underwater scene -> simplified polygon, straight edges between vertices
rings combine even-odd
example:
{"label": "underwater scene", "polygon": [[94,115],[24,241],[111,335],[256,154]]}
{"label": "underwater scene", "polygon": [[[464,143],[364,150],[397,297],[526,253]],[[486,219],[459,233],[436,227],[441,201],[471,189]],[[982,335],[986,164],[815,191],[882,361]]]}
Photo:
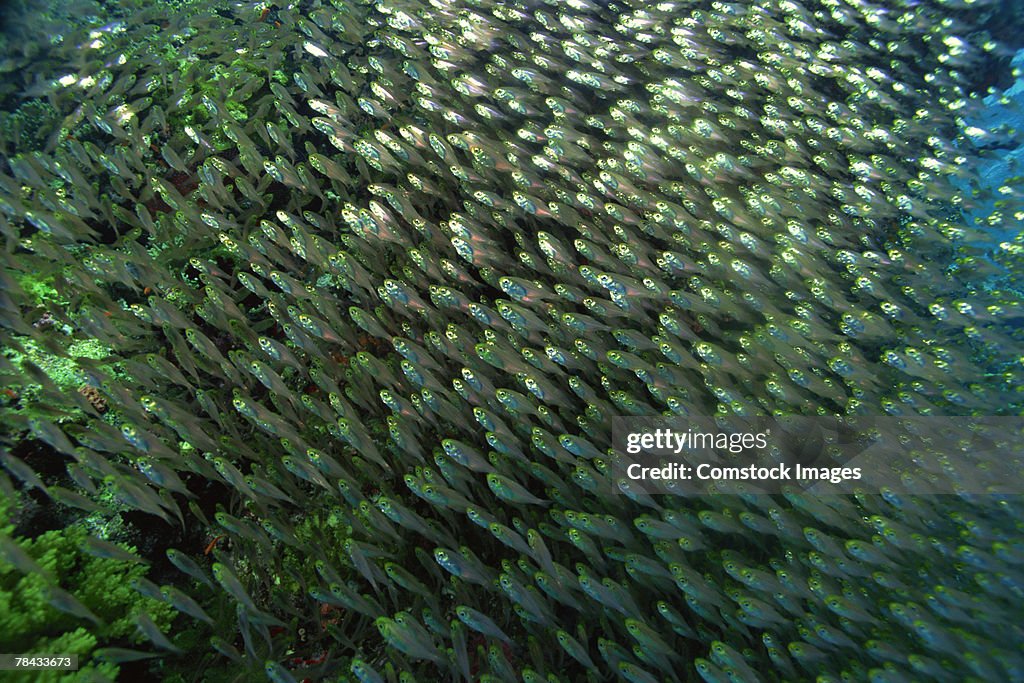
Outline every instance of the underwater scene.
{"label": "underwater scene", "polygon": [[1024,681],[1024,2],[985,0],[276,0],[6,0],[0,17],[0,681],[669,683],[787,681]]}

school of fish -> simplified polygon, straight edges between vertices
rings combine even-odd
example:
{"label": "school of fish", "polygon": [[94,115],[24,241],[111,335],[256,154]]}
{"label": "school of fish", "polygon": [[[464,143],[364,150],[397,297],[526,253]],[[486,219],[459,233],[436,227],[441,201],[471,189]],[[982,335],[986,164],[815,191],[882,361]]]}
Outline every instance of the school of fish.
{"label": "school of fish", "polygon": [[[49,483],[9,452],[2,457],[4,494],[35,487],[62,505],[92,512],[104,490],[120,505],[225,538],[210,549],[172,549],[167,558],[182,572],[179,587],[135,586],[202,623],[216,621],[186,591],[191,580],[223,593],[237,612],[209,644],[254,680],[465,681],[1024,681],[1024,512],[1014,496],[897,494],[650,496],[610,476],[612,416],[767,415],[1017,416],[1024,409],[1021,293],[1004,284],[986,231],[1024,218],[1021,185],[1000,186],[998,211],[976,226],[962,218],[982,190],[971,160],[1013,134],[966,123],[978,101],[967,76],[1003,47],[976,25],[999,4],[980,0],[664,1],[306,0],[285,6],[215,0],[175,10],[160,6],[51,40],[44,97],[64,118],[44,148],[18,151],[8,139],[0,169],[0,340],[8,350],[34,344],[62,357],[74,340],[94,339],[111,349],[107,359],[75,358],[84,383],[105,405],[59,387],[39,367],[0,356],[5,386],[37,385],[33,417],[2,442],[34,438],[68,458],[68,485]],[[51,280],[65,301],[42,310],[24,285],[27,277]],[[314,516],[333,521],[321,544],[297,538],[295,526]],[[160,651],[177,648],[144,614],[139,627]],[[1,556],[25,572],[36,570],[5,537]],[[212,490],[229,492],[214,515],[200,503]]]}

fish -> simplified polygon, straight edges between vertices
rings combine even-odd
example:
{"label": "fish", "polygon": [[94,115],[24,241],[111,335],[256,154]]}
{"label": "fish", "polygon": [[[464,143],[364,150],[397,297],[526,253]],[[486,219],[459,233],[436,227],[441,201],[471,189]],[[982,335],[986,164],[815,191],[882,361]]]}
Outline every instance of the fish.
{"label": "fish", "polygon": [[281,664],[271,660],[264,662],[264,671],[268,678],[276,683],[297,683],[297,679]]}
{"label": "fish", "polygon": [[516,504],[545,505],[551,503],[532,494],[520,484],[496,472],[492,472],[487,475],[487,481],[488,485],[494,494],[507,501]]}
{"label": "fish", "polygon": [[496,638],[510,645],[514,645],[514,641],[488,616],[470,607],[464,605],[460,605],[455,608],[456,615],[460,621],[473,630],[488,636]]}
{"label": "fish", "polygon": [[441,664],[444,660],[437,648],[422,634],[409,627],[409,622],[401,623],[393,619],[385,617],[378,617],[375,621],[375,625],[387,643],[396,649],[413,658],[429,660]]}
{"label": "fish", "polygon": [[131,552],[115,544],[89,535],[85,540],[83,544],[83,550],[88,553],[96,557],[107,559],[114,559],[123,562],[149,564],[146,560]]}
{"label": "fish", "polygon": [[556,638],[559,644],[571,657],[590,669],[596,668],[586,649],[570,634],[562,629],[556,630]]}
{"label": "fish", "polygon": [[48,604],[60,611],[82,619],[86,619],[99,627],[103,623],[100,618],[96,615],[76,597],[71,593],[55,585],[51,585],[45,588]]}
{"label": "fish", "polygon": [[146,652],[125,648],[111,647],[96,649],[93,654],[100,660],[117,664],[122,663],[142,661],[148,659],[159,657],[160,655],[156,653]]}
{"label": "fish", "polygon": [[174,645],[160,630],[149,615],[144,611],[140,611],[135,619],[136,624],[140,632],[149,640],[162,649],[181,654],[182,650]]}
{"label": "fish", "polygon": [[56,485],[52,485],[46,488],[47,495],[61,504],[76,508],[91,513],[102,511],[104,508],[89,497],[80,493]]}
{"label": "fish", "polygon": [[41,479],[32,468],[16,457],[5,452],[0,462],[6,470],[10,472],[28,487],[38,489],[46,493],[47,488]]}
{"label": "fish", "polygon": [[[237,631],[209,644],[234,662],[258,662],[274,681],[348,670],[358,680],[539,680],[547,676],[667,680],[1021,678],[1012,600],[1020,595],[1014,498],[992,494],[1012,478],[960,469],[986,449],[1012,455],[1017,433],[996,434],[976,416],[1019,414],[1020,258],[1011,230],[1021,211],[1020,180],[985,171],[1017,143],[998,123],[1014,98],[1001,84],[974,82],[1013,56],[991,3],[923,0],[886,9],[863,3],[596,3],[531,4],[480,3],[312,3],[196,13],[171,6],[67,23],[12,10],[14,31],[45,24],[47,60],[32,59],[34,41],[0,59],[10,78],[0,177],[2,409],[11,421],[0,484],[95,514],[113,505],[228,534],[210,549],[213,578],[198,551],[168,550],[168,559],[202,590],[236,604]],[[670,481],[660,494],[622,474],[623,458],[611,445],[617,417],[743,418],[840,420],[853,432],[869,417],[953,417],[970,435],[902,422],[914,467],[877,492],[829,497],[791,488],[769,497],[738,486],[691,504]],[[139,578],[135,590],[204,622],[208,602]],[[20,571],[42,564],[3,536],[4,555]],[[53,474],[39,464],[33,444],[75,460]],[[128,561],[145,554],[86,540],[86,552]],[[937,504],[915,486],[952,490]],[[212,490],[241,506],[202,504]],[[966,443],[955,462],[935,450]]]}
{"label": "fish", "polygon": [[173,586],[165,586],[160,589],[166,601],[179,611],[209,624],[213,624],[213,619],[208,615],[196,601],[189,596]]}

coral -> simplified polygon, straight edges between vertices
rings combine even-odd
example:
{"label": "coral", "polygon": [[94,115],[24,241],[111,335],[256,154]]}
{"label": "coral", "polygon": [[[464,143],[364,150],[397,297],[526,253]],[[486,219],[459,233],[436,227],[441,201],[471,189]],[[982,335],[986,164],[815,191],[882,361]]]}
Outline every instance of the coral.
{"label": "coral", "polygon": [[47,307],[58,307],[63,308],[67,303],[66,297],[60,294],[57,288],[54,276],[37,273],[16,273],[14,278],[17,283],[30,299],[40,306]]}
{"label": "coral", "polygon": [[[137,631],[134,621],[140,611],[145,610],[162,630],[168,630],[175,614],[170,606],[143,596],[130,587],[133,581],[145,577],[147,571],[144,565],[118,559],[96,557],[83,553],[82,546],[88,535],[84,528],[73,524],[67,528],[46,532],[33,539],[7,539],[34,561],[45,573],[24,573],[4,559],[0,559],[0,650],[9,653],[79,654],[80,667],[78,673],[36,672],[20,675],[5,674],[4,680],[23,681],[90,681],[98,674],[114,679],[119,669],[118,665],[94,660],[91,654],[99,647],[140,645],[146,641]],[[68,592],[101,620],[99,626],[56,609],[48,603],[48,588],[55,584]],[[10,535],[14,527],[7,522],[12,500],[0,500],[0,534]]]}
{"label": "coral", "polygon": [[96,410],[101,413],[106,412],[108,405],[99,390],[92,386],[86,384],[79,387],[78,392],[79,394],[83,395]]}
{"label": "coral", "polygon": [[[110,358],[111,348],[93,339],[69,339],[58,332],[47,331],[47,334],[56,334],[54,341],[65,347],[62,353],[56,353],[54,348],[48,349],[33,339],[23,339],[19,341],[19,348],[0,346],[0,355],[10,361],[14,368],[23,369],[26,362],[38,367],[58,388],[78,392],[84,382],[79,360],[96,361]],[[18,382],[6,385],[6,402],[0,405],[0,425],[8,424],[11,432],[21,431],[26,419],[49,414],[57,408],[65,411],[62,421],[74,421],[80,419],[82,411],[63,405],[54,405],[42,391],[40,385],[30,380],[28,374],[22,373]],[[101,366],[116,376],[124,376],[116,363]],[[88,392],[93,395],[92,401],[104,401],[94,387]]]}
{"label": "coral", "polygon": [[33,99],[25,102],[12,112],[0,112],[0,139],[9,142],[10,148],[25,152],[43,149],[60,120],[60,114],[51,104],[41,99]]}

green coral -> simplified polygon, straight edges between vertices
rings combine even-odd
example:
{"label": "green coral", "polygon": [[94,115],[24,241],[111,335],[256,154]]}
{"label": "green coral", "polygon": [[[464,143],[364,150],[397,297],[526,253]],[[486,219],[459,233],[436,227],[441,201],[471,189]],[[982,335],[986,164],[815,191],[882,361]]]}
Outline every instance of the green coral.
{"label": "green coral", "polygon": [[[82,526],[74,524],[63,529],[46,532],[33,539],[14,539],[14,543],[46,573],[25,574],[4,559],[0,561],[0,650],[7,653],[74,654],[79,655],[79,670],[75,672],[27,672],[23,675],[11,674],[3,680],[20,681],[92,681],[98,673],[114,680],[119,670],[118,665],[94,660],[91,654],[100,646],[139,646],[146,642],[135,626],[135,617],[144,610],[163,631],[168,629],[176,613],[171,606],[143,596],[130,587],[133,582],[146,576],[147,568],[143,565],[116,559],[98,558],[83,552],[82,547],[88,535]],[[48,603],[48,588],[52,582],[70,593],[101,620],[101,625],[95,626],[78,617],[59,611]],[[0,499],[0,529],[6,536],[13,532],[13,525],[8,524],[12,501]]]}
{"label": "green coral", "polygon": [[56,288],[54,275],[43,275],[36,273],[15,273],[14,278],[23,291],[39,306],[66,306],[68,302],[66,297],[60,294]]}
{"label": "green coral", "polygon": [[50,135],[54,132],[61,119],[60,113],[47,100],[32,99],[25,102],[12,112],[0,112],[0,139],[14,143],[12,150],[20,152],[39,150],[44,148]]}
{"label": "green coral", "polygon": [[245,122],[248,117],[248,113],[246,107],[241,103],[229,100],[225,105],[229,115],[238,122]]}
{"label": "green coral", "polygon": [[[37,366],[61,389],[75,391],[84,382],[77,359],[100,361],[111,356],[112,348],[91,337],[75,338],[72,326],[57,323],[44,332],[48,338],[44,340],[18,335],[8,344],[0,347],[0,354],[28,380],[23,370],[27,363]],[[68,303],[65,297],[58,293],[53,276],[14,273],[13,278],[17,287],[36,311],[30,320],[40,318],[40,311],[57,311],[66,310]],[[0,425],[4,425],[7,411],[16,411],[25,416],[38,411],[43,413],[54,407],[40,404],[40,385],[26,381],[22,383],[5,384],[6,393],[0,399]],[[124,378],[124,374],[117,364],[102,365],[104,371],[112,377]],[[71,409],[67,414],[67,419],[74,420],[80,416],[80,412]],[[11,426],[14,432],[19,431],[17,421]]]}
{"label": "green coral", "polygon": [[[76,358],[99,360],[109,357],[111,352],[110,348],[94,339],[75,340],[68,342],[66,355],[57,355],[45,349],[33,339],[22,338],[20,350],[10,347],[0,347],[0,353],[11,361],[15,368],[22,368],[27,361],[39,367],[59,388],[75,391],[84,383]],[[4,411],[13,410],[30,417],[38,410],[45,413],[49,407],[40,403],[40,385],[31,383],[19,385],[6,385],[7,389],[14,393],[5,396],[0,404],[0,424],[3,424]],[[113,376],[123,377],[124,373],[112,364],[103,368]],[[80,417],[80,411],[68,408],[65,420],[74,420]]]}

